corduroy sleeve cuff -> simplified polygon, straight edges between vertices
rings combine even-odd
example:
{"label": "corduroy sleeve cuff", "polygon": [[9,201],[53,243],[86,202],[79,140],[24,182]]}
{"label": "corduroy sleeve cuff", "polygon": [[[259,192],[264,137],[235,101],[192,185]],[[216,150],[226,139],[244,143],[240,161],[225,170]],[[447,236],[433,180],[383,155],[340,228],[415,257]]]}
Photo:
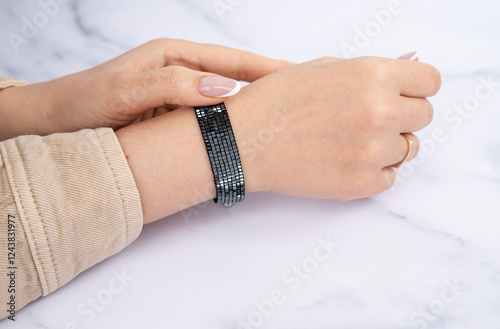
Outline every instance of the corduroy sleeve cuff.
{"label": "corduroy sleeve cuff", "polygon": [[[39,279],[41,295],[47,295],[65,284],[86,269],[118,252],[137,238],[141,231],[143,222],[140,198],[134,179],[120,145],[113,130],[109,128],[100,128],[93,130],[88,129],[73,133],[54,134],[45,137],[35,136],[23,136],[0,143],[0,154],[19,217],[19,225],[26,237],[26,250],[20,250],[16,252],[30,254]],[[40,296],[30,296],[26,302],[34,300]],[[21,288],[27,282],[18,282]]]}

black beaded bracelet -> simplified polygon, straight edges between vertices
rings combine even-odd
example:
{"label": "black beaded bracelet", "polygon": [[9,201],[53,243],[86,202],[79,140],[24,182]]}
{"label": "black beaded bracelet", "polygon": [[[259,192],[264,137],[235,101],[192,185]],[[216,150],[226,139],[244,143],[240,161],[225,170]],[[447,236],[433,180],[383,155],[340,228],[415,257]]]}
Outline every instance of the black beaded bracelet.
{"label": "black beaded bracelet", "polygon": [[194,107],[195,111],[207,151],[213,173],[216,190],[216,196],[213,202],[223,204],[228,207],[234,203],[243,201],[245,194],[245,190],[243,172],[240,157],[227,111],[224,103],[211,106]]}

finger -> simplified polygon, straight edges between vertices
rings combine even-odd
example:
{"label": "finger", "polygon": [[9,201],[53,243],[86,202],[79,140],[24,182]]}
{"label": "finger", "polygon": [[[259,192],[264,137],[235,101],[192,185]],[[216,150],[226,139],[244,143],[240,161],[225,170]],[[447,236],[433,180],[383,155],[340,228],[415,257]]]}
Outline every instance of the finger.
{"label": "finger", "polygon": [[157,113],[156,111],[155,115],[156,116],[171,112],[180,108],[184,106],[180,105],[176,105],[166,104],[166,105],[155,108],[157,109]]}
{"label": "finger", "polygon": [[373,191],[373,195],[381,193],[387,190],[394,185],[396,179],[396,175],[395,170],[391,167],[386,167],[381,170],[381,171],[376,184],[374,184],[375,186],[375,191]]}
{"label": "finger", "polygon": [[238,80],[252,82],[274,72],[293,65],[291,62],[273,59],[258,55],[251,52],[245,51],[217,45],[205,45],[188,42],[185,42],[175,50],[180,52],[182,59],[184,65],[202,71],[211,72]]}
{"label": "finger", "polygon": [[386,164],[384,165],[397,167],[403,161],[407,162],[415,158],[418,153],[420,147],[420,143],[417,137],[414,134],[408,133],[404,135],[412,142],[410,146],[408,142],[404,136],[400,134],[397,139],[394,139],[394,145],[388,145],[390,153],[389,153]]}
{"label": "finger", "polygon": [[136,62],[145,61],[145,58],[149,58],[148,65],[145,69],[147,70],[172,65],[178,65],[200,71],[210,72],[238,80],[242,80],[251,82],[276,71],[290,66],[295,64],[287,61],[272,59],[249,52],[223,46],[207,44],[200,44],[182,40],[158,39],[143,45],[129,52],[128,57]]}
{"label": "finger", "polygon": [[394,80],[398,84],[401,95],[411,97],[429,97],[435,95],[441,87],[441,77],[439,71],[431,65],[414,61],[399,60],[391,61],[394,65]]}
{"label": "finger", "polygon": [[211,105],[219,103],[223,101],[228,97],[238,92],[241,87],[239,83],[235,80],[189,69],[181,66],[170,66],[145,72],[132,73],[126,89],[132,94],[137,96],[132,98],[134,102],[130,108],[137,111],[138,114],[145,109],[155,108],[165,105],[173,105],[196,106]]}
{"label": "finger", "polygon": [[309,65],[320,64],[324,64],[336,62],[341,61],[345,61],[345,59],[333,57],[324,57],[317,59],[306,62],[300,65]]}
{"label": "finger", "polygon": [[399,100],[399,112],[401,120],[400,133],[408,133],[417,131],[422,129],[426,126],[431,123],[433,116],[434,112],[432,104],[425,98],[414,98],[401,96]]}

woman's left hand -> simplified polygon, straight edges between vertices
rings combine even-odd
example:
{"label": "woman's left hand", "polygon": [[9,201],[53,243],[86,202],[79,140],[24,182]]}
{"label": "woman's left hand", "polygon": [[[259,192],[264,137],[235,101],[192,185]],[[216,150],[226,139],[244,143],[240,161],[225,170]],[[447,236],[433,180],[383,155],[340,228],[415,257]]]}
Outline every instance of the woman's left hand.
{"label": "woman's left hand", "polygon": [[[271,59],[248,52],[215,45],[198,44],[182,40],[156,39],[132,50],[110,61],[85,71],[67,76],[51,81],[25,86],[6,89],[0,92],[0,114],[2,118],[0,125],[0,140],[26,134],[37,134],[44,135],[56,132],[76,131],[85,128],[108,127],[117,129],[137,121],[159,115],[179,106],[196,106],[218,104],[227,98],[215,96],[226,95],[231,88],[231,79],[242,80],[251,82],[280,69],[290,66],[290,62]],[[201,79],[220,75],[229,79]]]}

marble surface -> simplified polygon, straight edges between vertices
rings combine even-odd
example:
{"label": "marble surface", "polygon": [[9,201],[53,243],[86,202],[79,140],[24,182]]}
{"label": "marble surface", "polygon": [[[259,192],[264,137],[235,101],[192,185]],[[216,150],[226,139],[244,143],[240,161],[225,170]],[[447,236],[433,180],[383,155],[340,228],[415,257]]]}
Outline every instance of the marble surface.
{"label": "marble surface", "polygon": [[[343,328],[399,329],[404,328],[488,329],[500,327],[500,104],[500,2],[492,0],[348,1],[209,0],[146,1],[112,0],[62,1],[45,22],[39,1],[3,0],[0,4],[0,74],[20,77],[33,82],[47,80],[91,67],[151,39],[164,36],[227,45],[298,62],[328,55],[337,57],[371,55],[395,57],[414,50],[421,50],[421,60],[435,65],[443,74],[443,89],[431,100],[436,110],[433,124],[417,134],[425,145],[420,157],[401,169],[396,186],[382,195],[349,203],[299,199],[266,193],[249,195],[246,202],[226,211],[210,202],[145,227],[139,239],[122,252],[83,273],[60,290],[33,303],[18,313],[16,324],[0,322],[0,328],[238,328],[309,329]],[[33,22],[34,15],[41,26],[15,49],[9,41],[9,33],[21,34],[26,20]],[[363,38],[358,31],[368,29],[371,36]],[[392,13],[390,17],[378,14],[382,9]]]}

